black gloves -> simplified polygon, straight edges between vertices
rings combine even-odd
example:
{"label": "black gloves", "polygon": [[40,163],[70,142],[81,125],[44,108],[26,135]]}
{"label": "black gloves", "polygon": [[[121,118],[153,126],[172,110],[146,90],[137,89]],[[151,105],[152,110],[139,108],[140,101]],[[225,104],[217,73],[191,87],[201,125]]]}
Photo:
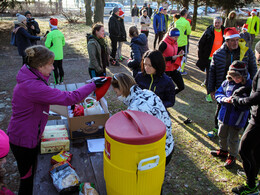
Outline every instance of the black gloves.
{"label": "black gloves", "polygon": [[249,96],[252,88],[251,87],[247,87],[243,86],[239,88],[233,92],[233,96],[240,96],[240,97],[244,95],[242,94],[246,94],[245,98],[246,97]]}
{"label": "black gloves", "polygon": [[239,107],[239,97],[237,96],[232,96],[232,105],[233,103],[234,107],[238,108],[236,107]]}
{"label": "black gloves", "polygon": [[95,84],[97,88],[99,88],[105,84],[107,80],[106,78],[98,77],[93,77],[95,78],[91,78],[93,79]]}

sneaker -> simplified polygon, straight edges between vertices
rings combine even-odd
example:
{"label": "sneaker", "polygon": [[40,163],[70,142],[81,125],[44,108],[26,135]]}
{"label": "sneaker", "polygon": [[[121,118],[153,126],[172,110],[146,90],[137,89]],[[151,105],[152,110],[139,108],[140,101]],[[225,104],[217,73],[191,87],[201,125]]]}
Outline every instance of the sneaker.
{"label": "sneaker", "polygon": [[122,60],[124,60],[126,59],[122,56],[121,55],[120,60],[124,61]]}
{"label": "sneaker", "polygon": [[253,195],[258,195],[259,193],[258,187],[256,186],[253,188],[251,188],[246,184],[239,186],[232,189],[232,192],[238,195],[250,195],[248,194]]}
{"label": "sneaker", "polygon": [[231,168],[232,168],[236,161],[236,157],[235,157],[231,155],[230,154],[224,164],[224,167],[228,169]]}
{"label": "sneaker", "polygon": [[217,136],[218,130],[217,128],[213,128],[213,130],[209,132],[208,132],[207,136],[210,138],[214,138],[213,137]]}
{"label": "sneaker", "polygon": [[213,150],[211,151],[211,155],[215,156],[216,157],[223,157],[227,158],[228,156],[228,152],[226,151],[224,151],[220,149],[218,150]]}
{"label": "sneaker", "polygon": [[210,103],[212,103],[213,100],[212,99],[210,94],[206,95],[206,101]]}
{"label": "sneaker", "polygon": [[187,75],[187,72],[185,71],[181,72],[180,72],[182,76],[183,76]]}
{"label": "sneaker", "polygon": [[[247,179],[246,175],[244,171],[237,170],[237,175],[241,177],[246,180]],[[256,186],[258,187],[259,185],[259,181],[257,176],[255,179]]]}

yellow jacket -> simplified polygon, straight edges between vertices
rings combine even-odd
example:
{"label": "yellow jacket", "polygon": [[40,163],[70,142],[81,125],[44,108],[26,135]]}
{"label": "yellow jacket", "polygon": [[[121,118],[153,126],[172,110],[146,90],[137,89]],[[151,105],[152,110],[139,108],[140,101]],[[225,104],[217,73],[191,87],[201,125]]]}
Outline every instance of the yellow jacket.
{"label": "yellow jacket", "polygon": [[248,33],[253,34],[256,36],[258,35],[259,31],[259,20],[258,16],[252,16],[254,17],[249,17],[247,20],[246,24],[248,24]]}

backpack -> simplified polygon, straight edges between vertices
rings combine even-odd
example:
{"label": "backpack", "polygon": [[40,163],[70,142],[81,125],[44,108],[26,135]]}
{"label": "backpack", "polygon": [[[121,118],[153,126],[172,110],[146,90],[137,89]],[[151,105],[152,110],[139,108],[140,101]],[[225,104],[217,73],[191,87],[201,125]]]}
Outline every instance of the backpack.
{"label": "backpack", "polygon": [[16,46],[17,46],[16,43],[16,36],[14,35],[16,35],[13,31],[11,34],[11,43],[10,41],[11,45]]}

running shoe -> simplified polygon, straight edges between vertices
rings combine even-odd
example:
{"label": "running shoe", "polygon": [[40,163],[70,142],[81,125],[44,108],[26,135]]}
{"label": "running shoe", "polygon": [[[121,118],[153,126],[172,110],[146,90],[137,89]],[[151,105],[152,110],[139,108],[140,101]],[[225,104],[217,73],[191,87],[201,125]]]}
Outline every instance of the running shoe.
{"label": "running shoe", "polygon": [[238,195],[258,195],[259,193],[258,187],[256,186],[252,188],[250,188],[247,184],[243,184],[243,185],[236,187],[232,189],[232,192]]}

